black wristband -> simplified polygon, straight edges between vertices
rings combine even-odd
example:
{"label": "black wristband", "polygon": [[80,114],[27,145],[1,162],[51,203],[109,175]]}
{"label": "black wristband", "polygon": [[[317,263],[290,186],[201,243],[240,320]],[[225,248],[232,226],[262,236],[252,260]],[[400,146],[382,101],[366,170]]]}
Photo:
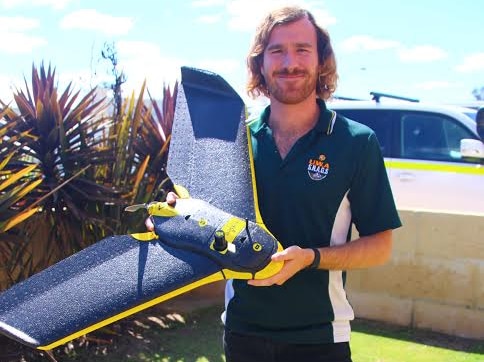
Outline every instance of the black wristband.
{"label": "black wristband", "polygon": [[318,269],[320,262],[320,258],[321,256],[319,250],[316,248],[311,248],[311,249],[314,253],[314,259],[312,263],[311,264],[307,266],[307,269]]}

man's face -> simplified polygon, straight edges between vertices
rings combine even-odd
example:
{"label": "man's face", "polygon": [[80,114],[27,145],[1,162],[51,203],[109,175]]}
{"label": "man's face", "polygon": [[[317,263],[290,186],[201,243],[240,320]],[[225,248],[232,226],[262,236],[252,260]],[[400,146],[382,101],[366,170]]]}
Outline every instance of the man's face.
{"label": "man's face", "polygon": [[265,79],[270,98],[286,104],[296,104],[310,97],[316,97],[316,88],[318,77],[318,64],[317,41],[316,31],[314,27],[308,19],[305,18],[286,25],[279,25],[274,28],[271,33],[268,44],[263,54],[263,64],[261,68],[261,72]]}

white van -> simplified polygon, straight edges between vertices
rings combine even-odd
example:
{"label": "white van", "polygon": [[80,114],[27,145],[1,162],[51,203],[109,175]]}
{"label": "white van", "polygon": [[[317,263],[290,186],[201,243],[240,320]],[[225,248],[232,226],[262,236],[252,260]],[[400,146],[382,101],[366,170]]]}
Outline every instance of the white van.
{"label": "white van", "polygon": [[[380,102],[379,97],[374,101],[345,101],[337,100],[327,103],[329,108],[346,117],[366,125],[374,130],[380,143],[396,203],[399,209],[442,211],[477,214],[484,214],[484,135],[484,108],[479,111],[480,121],[476,121],[478,111],[474,109],[439,105],[427,105],[413,100]],[[479,135],[477,128],[478,122],[481,126]]]}

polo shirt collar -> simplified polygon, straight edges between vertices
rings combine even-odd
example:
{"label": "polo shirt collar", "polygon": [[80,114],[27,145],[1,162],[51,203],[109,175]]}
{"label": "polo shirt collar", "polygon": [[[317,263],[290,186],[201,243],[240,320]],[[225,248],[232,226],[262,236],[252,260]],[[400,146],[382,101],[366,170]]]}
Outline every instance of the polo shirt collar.
{"label": "polo shirt collar", "polygon": [[[327,109],[325,102],[317,97],[316,101],[320,108],[320,114],[319,119],[312,131],[317,133],[330,135],[332,132],[336,116],[335,112]],[[261,131],[269,129],[268,121],[270,114],[270,105],[268,105],[261,113],[258,117],[251,121],[249,121],[248,125],[254,135],[257,136]]]}

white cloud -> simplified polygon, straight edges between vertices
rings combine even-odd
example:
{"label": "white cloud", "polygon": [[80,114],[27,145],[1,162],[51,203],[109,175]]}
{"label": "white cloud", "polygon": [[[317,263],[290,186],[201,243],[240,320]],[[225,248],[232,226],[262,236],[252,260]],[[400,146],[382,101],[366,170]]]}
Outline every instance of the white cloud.
{"label": "white cloud", "polygon": [[14,79],[13,77],[6,75],[0,74],[0,100],[7,104],[13,101],[13,96],[14,90],[18,87],[24,83],[19,80],[20,79]]}
{"label": "white cloud", "polygon": [[390,49],[396,50],[399,59],[404,62],[430,62],[443,59],[447,57],[447,53],[443,50],[435,46],[427,45],[420,45],[409,48],[404,46],[397,41],[391,40],[379,39],[365,35],[357,35],[344,40],[341,45],[342,51],[349,53],[355,52],[372,51]]}
{"label": "white cloud", "polygon": [[56,10],[59,10],[64,8],[70,3],[77,0],[1,0],[0,3],[1,6],[8,9],[24,6],[33,7],[44,7],[42,6],[50,7]]}
{"label": "white cloud", "polygon": [[138,93],[144,80],[150,80],[147,84],[151,94],[155,97],[161,96],[164,84],[173,84],[180,79],[180,67],[187,62],[180,59],[163,55],[160,46],[157,44],[140,41],[121,41],[115,44],[119,58],[119,69],[124,71],[127,77],[126,83],[123,85],[123,89],[129,94],[133,91]]}
{"label": "white cloud", "polygon": [[477,54],[470,55],[466,57],[462,63],[455,68],[457,71],[462,72],[468,72],[483,71],[484,69],[484,53],[475,53]]}
{"label": "white cloud", "polygon": [[204,24],[214,24],[220,22],[223,18],[222,14],[212,14],[214,15],[210,15],[200,16],[197,20],[197,22]]}
{"label": "white cloud", "polygon": [[103,84],[110,81],[108,74],[102,74],[96,73],[88,69],[81,69],[83,70],[71,71],[64,71],[60,72],[56,71],[56,76],[59,83],[58,88],[60,92],[64,91],[69,83],[73,83],[71,86],[73,90],[82,90],[86,91],[90,89]]}
{"label": "white cloud", "polygon": [[218,0],[197,0],[192,2],[193,7],[209,9],[216,7],[217,14],[204,14],[199,17],[198,21],[205,23],[214,23],[223,18],[219,13],[223,7],[227,14],[226,18],[230,29],[241,31],[254,32],[262,17],[275,8],[287,5],[298,5],[311,11],[320,25],[326,27],[335,23],[336,19],[327,12],[322,6],[320,2],[315,1],[293,0],[232,0],[228,1]]}
{"label": "white cloud", "polygon": [[410,48],[403,48],[398,51],[399,58],[404,62],[431,62],[443,59],[447,57],[447,53],[440,48],[434,46],[428,45],[423,45]]}
{"label": "white cloud", "polygon": [[225,4],[227,2],[224,0],[195,0],[194,2],[193,0],[191,5],[194,7],[200,8],[201,7],[208,7],[221,6]]}
{"label": "white cloud", "polygon": [[132,18],[126,17],[116,17],[109,15],[100,13],[93,9],[85,9],[73,12],[65,16],[61,21],[60,26],[65,29],[81,29],[99,31],[108,35],[120,35],[128,33],[134,23]]}
{"label": "white cloud", "polygon": [[1,34],[0,32],[0,37],[2,40],[0,43],[0,52],[8,53],[13,54],[30,54],[34,48],[37,48],[46,45],[47,41],[43,38],[20,33],[7,33]]}
{"label": "white cloud", "polygon": [[35,19],[23,17],[0,17],[0,24],[3,24],[0,28],[0,52],[12,54],[27,54],[31,53],[33,49],[40,47],[47,44],[47,40],[39,36],[27,34],[28,30],[33,30],[39,27],[39,21]]}
{"label": "white cloud", "polygon": [[315,2],[301,1],[269,0],[262,1],[258,0],[233,0],[228,3],[226,8],[229,16],[229,27],[236,30],[254,32],[258,24],[267,13],[275,8],[287,5],[298,5],[309,10],[315,17],[318,24],[325,27],[336,23],[336,19],[332,16],[322,7],[320,3]]}
{"label": "white cloud", "polygon": [[4,31],[7,32],[16,32],[30,30],[39,27],[40,23],[37,19],[30,18],[18,16],[14,17],[8,17],[0,16],[0,22],[1,26],[0,28],[0,32]]}
{"label": "white cloud", "polygon": [[323,9],[314,9],[312,12],[315,18],[317,23],[322,27],[326,29],[328,27],[336,23],[337,21],[338,20],[327,11]]}
{"label": "white cloud", "polygon": [[416,88],[419,89],[428,91],[438,89],[442,89],[449,88],[453,86],[454,85],[447,81],[425,81],[427,82],[422,82],[415,85]]}
{"label": "white cloud", "polygon": [[199,68],[209,70],[218,74],[229,74],[240,70],[242,63],[239,61],[232,59],[205,59],[197,62],[196,66]]}
{"label": "white cloud", "polygon": [[205,69],[213,72],[221,76],[224,80],[228,82],[233,89],[243,97],[246,94],[245,89],[245,77],[243,76],[246,72],[245,64],[244,59],[232,59],[228,58],[224,59],[207,59],[202,59],[194,63],[193,66],[201,69]]}
{"label": "white cloud", "polygon": [[161,50],[158,44],[142,41],[121,41],[116,44],[116,47],[120,54],[126,57],[133,57],[139,55],[148,60],[150,59],[157,58],[161,56]]}
{"label": "white cloud", "polygon": [[[133,91],[136,93],[140,91],[143,81],[147,79],[147,86],[150,92],[153,97],[161,97],[164,85],[168,85],[173,86],[175,82],[180,80],[180,67],[189,64],[196,67],[209,70],[217,73],[224,77],[229,74],[238,73],[243,65],[243,61],[239,61],[228,59],[202,59],[198,61],[188,61],[184,59],[168,56],[163,53],[160,44],[141,41],[120,41],[116,43],[116,49],[118,57],[118,70],[123,71],[126,76],[126,83],[122,84],[125,95],[130,95]],[[102,77],[104,82],[112,82],[112,75],[109,74],[110,67],[106,62],[106,72],[107,76]]]}
{"label": "white cloud", "polygon": [[381,50],[395,48],[399,47],[400,43],[396,41],[391,40],[379,39],[366,35],[358,35],[349,38],[343,41],[341,46],[343,51],[350,53],[353,52],[366,51]]}

